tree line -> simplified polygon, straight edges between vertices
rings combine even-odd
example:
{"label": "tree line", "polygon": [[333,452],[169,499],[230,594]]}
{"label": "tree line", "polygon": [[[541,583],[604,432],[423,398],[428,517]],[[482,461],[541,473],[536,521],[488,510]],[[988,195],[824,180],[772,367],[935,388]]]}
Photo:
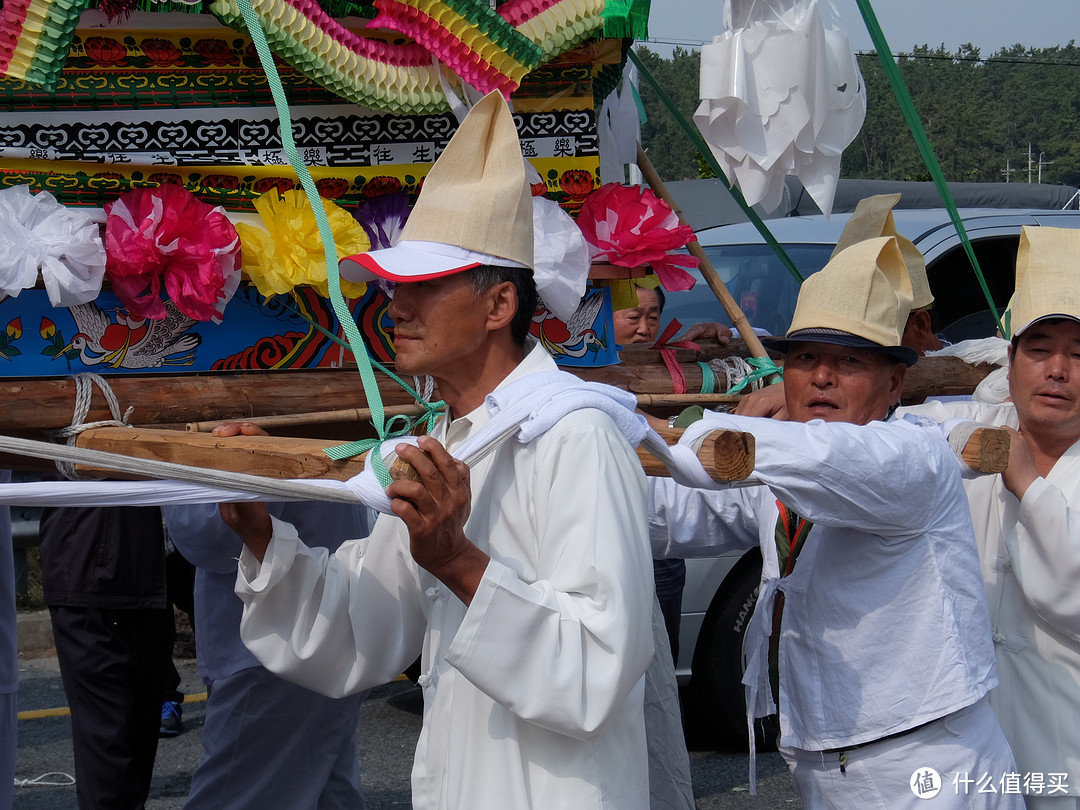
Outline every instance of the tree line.
{"label": "tree line", "polygon": [[[1071,40],[1068,45],[1042,49],[1013,46],[983,58],[975,45],[964,45],[955,52],[923,45],[897,57],[897,63],[945,177],[951,182],[1005,182],[1008,170],[1010,182],[1028,182],[1030,165],[1032,183],[1038,180],[1040,161],[1042,183],[1080,185],[1080,47]],[[842,177],[902,180],[931,180],[875,53],[857,55],[867,91],[868,110],[861,132],[842,154]],[[711,175],[689,141],[646,82],[641,82],[641,94],[648,120],[642,127],[642,142],[662,178],[673,181]],[[690,121],[698,103],[700,52],[677,47],[669,60],[642,46],[637,53],[680,112]]]}

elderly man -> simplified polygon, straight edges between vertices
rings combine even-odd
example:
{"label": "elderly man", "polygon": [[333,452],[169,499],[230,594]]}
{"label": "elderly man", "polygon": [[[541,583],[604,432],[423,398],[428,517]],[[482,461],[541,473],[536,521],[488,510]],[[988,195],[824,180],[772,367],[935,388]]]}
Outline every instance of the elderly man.
{"label": "elderly man", "polygon": [[246,542],[236,589],[245,602],[243,640],[267,668],[316,690],[337,696],[389,681],[421,654],[424,719],[412,773],[413,807],[483,809],[601,807],[643,810],[650,805],[643,709],[643,675],[653,654],[651,567],[646,536],[645,479],[635,452],[609,415],[593,407],[570,411],[530,441],[504,440],[469,468],[449,455],[493,420],[485,399],[505,397],[561,375],[542,348],[525,343],[537,293],[533,281],[532,202],[516,130],[505,100],[493,92],[474,107],[432,170],[397,246],[352,258],[342,269],[358,281],[378,277],[396,282],[390,307],[399,372],[434,376],[449,413],[430,435],[397,447],[398,457],[415,468],[419,481],[399,480],[387,487],[394,514],[381,516],[368,539],[344,543],[333,556],[304,548],[292,528],[247,505],[223,506],[223,515]]}
{"label": "elderly man", "polygon": [[[748,715],[760,717],[779,710],[781,747],[807,808],[915,808],[936,792],[936,807],[1023,807],[1020,796],[1003,792],[998,781],[1016,769],[1008,746],[985,697],[997,682],[989,622],[956,458],[937,425],[883,421],[898,400],[907,366],[915,362],[916,352],[901,345],[900,336],[911,302],[911,286],[894,238],[869,239],[843,251],[803,284],[790,331],[773,344],[785,351],[787,422],[707,413],[707,427],[751,431],[757,439],[756,476],[765,486],[718,492],[685,489],[662,479],[653,480],[651,527],[655,555],[690,556],[760,544],[764,562],[761,596],[749,630]],[[977,791],[977,780],[994,781],[993,793]]]}
{"label": "elderly man", "polygon": [[1076,528],[1080,515],[1080,287],[1073,264],[1080,253],[1080,231],[1039,227],[1023,230],[1017,260],[1017,286],[1006,318],[1013,328],[1009,357],[1009,401],[999,405],[964,402],[934,403],[909,409],[941,419],[960,417],[1014,428],[1009,467],[1003,475],[965,481],[982,563],[982,571],[991,617],[1001,682],[989,698],[1015,754],[1028,810],[1077,810],[1080,806],[1080,682],[1080,544]]}

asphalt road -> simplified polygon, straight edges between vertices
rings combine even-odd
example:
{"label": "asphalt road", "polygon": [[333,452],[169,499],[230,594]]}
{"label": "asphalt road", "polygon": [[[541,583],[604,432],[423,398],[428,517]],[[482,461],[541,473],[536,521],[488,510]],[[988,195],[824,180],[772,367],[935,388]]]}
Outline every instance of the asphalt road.
{"label": "asphalt road", "polygon": [[[66,706],[55,657],[20,659],[19,736],[16,770],[17,780],[39,780],[16,788],[14,810],[77,810],[75,788],[70,783],[74,770],[70,736],[70,719],[62,711],[53,716],[37,716]],[[409,682],[397,682],[375,689],[365,704],[361,721],[359,752],[368,810],[407,810],[410,806],[409,775],[413,750],[420,725],[420,692]],[[748,795],[746,751],[701,750],[690,752],[697,810],[798,808],[802,806],[783,760],[776,754],[758,754],[758,796]],[[183,806],[194,770],[201,755],[200,733],[204,716],[203,700],[190,698],[184,705],[184,732],[176,738],[160,740],[148,810],[177,810]],[[177,661],[183,680],[181,690],[192,697],[204,692],[193,661]]]}

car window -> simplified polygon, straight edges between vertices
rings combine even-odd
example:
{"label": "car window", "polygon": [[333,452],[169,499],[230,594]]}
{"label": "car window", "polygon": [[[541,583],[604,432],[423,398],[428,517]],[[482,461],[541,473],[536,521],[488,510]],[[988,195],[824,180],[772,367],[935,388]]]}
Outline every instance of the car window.
{"label": "car window", "polygon": [[[767,245],[738,244],[702,247],[723,282],[754,328],[767,330],[770,334],[784,334],[790,324],[800,284]],[[731,326],[730,321],[711,289],[698,271],[690,271],[696,280],[693,290],[668,294],[664,321],[676,318],[685,326],[705,321],[718,321]],[[805,278],[818,271],[827,263],[833,248],[832,244],[785,244],[785,250]]]}

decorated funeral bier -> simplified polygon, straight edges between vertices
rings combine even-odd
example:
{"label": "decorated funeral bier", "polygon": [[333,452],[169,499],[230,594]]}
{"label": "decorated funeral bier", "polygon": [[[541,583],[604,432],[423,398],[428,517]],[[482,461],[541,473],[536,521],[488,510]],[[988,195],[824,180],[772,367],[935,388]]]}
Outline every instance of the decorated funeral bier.
{"label": "decorated funeral bier", "polygon": [[[662,414],[722,398],[727,382],[704,363],[724,350],[677,345],[622,352],[615,342],[611,312],[635,304],[637,283],[684,290],[692,282],[683,270],[703,259],[690,231],[660,193],[622,183],[624,166],[644,156],[637,147],[637,106],[624,75],[630,42],[645,35],[648,7],[642,0],[508,0],[493,7],[478,0],[217,0],[209,2],[138,0],[6,0],[0,13],[0,355],[0,433],[27,434],[102,421],[200,431],[223,419],[258,418],[278,434],[347,437],[362,431],[374,415],[381,436],[385,417],[427,415],[434,394],[419,381],[395,379],[387,299],[377,286],[338,282],[336,259],[393,242],[428,172],[476,95],[496,89],[511,99],[523,154],[536,171],[532,193],[548,202],[549,265],[568,259],[558,251],[585,250],[593,264],[582,300],[541,302],[532,332],[562,365],[637,394],[641,405]],[[378,371],[361,386],[355,371],[371,358]]]}

